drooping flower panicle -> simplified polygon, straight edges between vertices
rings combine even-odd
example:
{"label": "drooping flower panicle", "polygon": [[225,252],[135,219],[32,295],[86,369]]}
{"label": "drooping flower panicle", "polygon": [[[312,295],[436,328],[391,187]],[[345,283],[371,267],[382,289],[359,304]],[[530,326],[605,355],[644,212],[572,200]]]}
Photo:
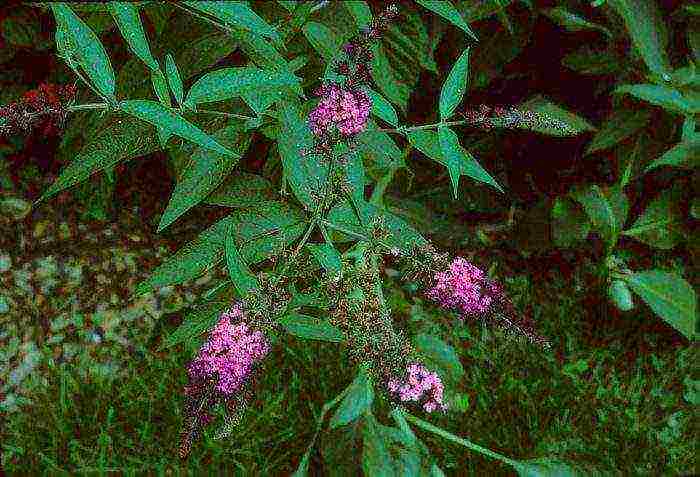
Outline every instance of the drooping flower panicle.
{"label": "drooping flower panicle", "polygon": [[422,402],[422,406],[425,411],[430,413],[438,409],[445,411],[447,407],[443,400],[444,386],[439,376],[435,373],[428,370],[424,365],[415,362],[408,365],[406,369],[408,375],[400,380],[394,377],[388,380],[387,385],[388,390],[399,398],[402,402]]}

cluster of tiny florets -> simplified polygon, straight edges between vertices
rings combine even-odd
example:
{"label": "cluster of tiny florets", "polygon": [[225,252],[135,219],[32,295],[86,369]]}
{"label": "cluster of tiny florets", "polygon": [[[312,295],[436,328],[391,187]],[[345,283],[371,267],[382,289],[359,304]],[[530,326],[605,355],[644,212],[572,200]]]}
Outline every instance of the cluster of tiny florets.
{"label": "cluster of tiny florets", "polygon": [[392,378],[388,380],[387,385],[388,390],[399,398],[402,402],[422,402],[422,406],[425,411],[429,413],[439,408],[444,411],[448,408],[443,401],[444,386],[439,376],[435,373],[429,371],[426,367],[419,363],[411,363],[406,368],[407,376],[400,378]]}
{"label": "cluster of tiny florets", "polygon": [[212,421],[211,408],[218,403],[225,403],[230,414],[236,412],[236,408],[244,404],[253,368],[268,354],[270,347],[268,340],[261,331],[254,330],[246,323],[244,310],[241,304],[237,304],[221,314],[219,320],[192,362],[187,367],[189,380],[185,388],[185,425],[180,450],[181,459],[186,457],[193,442],[204,427]]}
{"label": "cluster of tiny florets", "polygon": [[63,127],[67,114],[66,105],[72,101],[76,93],[76,85],[60,86],[43,82],[38,88],[26,92],[20,100],[0,107],[0,135],[7,135],[30,132],[36,128],[40,129],[43,135],[49,135],[54,134]]}
{"label": "cluster of tiny florets", "polygon": [[567,124],[555,118],[540,112],[528,110],[523,110],[512,106],[508,108],[498,107],[492,108],[486,105],[480,105],[478,110],[469,110],[461,114],[471,124],[485,129],[498,128],[509,128],[534,129],[544,128],[555,130],[562,135],[570,135],[576,133]]}
{"label": "cluster of tiny florets", "polygon": [[322,86],[315,93],[322,98],[317,106],[309,115],[309,121],[311,129],[315,136],[320,137],[327,136],[333,133],[333,129],[337,128],[340,134],[345,137],[352,136],[364,130],[368,120],[372,104],[370,98],[364,91],[349,89],[335,83],[330,83]]}
{"label": "cluster of tiny florets", "polygon": [[435,301],[445,308],[458,311],[468,316],[480,315],[488,310],[492,302],[492,297],[488,292],[494,289],[494,285],[486,280],[484,272],[470,263],[466,259],[459,257],[452,261],[447,270],[436,273],[434,277],[435,285],[426,292],[427,297]]}

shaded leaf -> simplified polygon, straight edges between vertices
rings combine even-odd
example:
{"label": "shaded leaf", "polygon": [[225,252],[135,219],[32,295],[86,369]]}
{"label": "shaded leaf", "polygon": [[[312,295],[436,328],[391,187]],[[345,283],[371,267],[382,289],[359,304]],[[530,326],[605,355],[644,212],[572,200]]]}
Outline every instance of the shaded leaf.
{"label": "shaded leaf", "polygon": [[596,129],[590,123],[583,118],[566,110],[546,99],[540,96],[535,96],[517,108],[523,111],[531,111],[537,114],[542,120],[535,121],[534,125],[523,124],[528,129],[545,134],[557,136],[571,136]]}
{"label": "shaded leaf", "polygon": [[408,101],[410,94],[410,88],[398,78],[394,69],[391,65],[382,44],[374,44],[372,50],[374,56],[371,65],[371,75],[381,92],[387,99],[400,108],[402,112],[406,113]]}
{"label": "shaded leaf", "polygon": [[436,336],[423,333],[414,336],[414,343],[416,350],[427,358],[429,363],[439,368],[450,375],[451,379],[455,381],[459,380],[464,374],[464,369],[454,348],[446,343]]}
{"label": "shaded leaf", "polygon": [[590,185],[592,186],[572,190],[569,195],[582,205],[597,232],[607,241],[612,242],[616,241],[626,219],[629,206],[628,200],[625,194],[616,187],[602,188],[597,185]]}
{"label": "shaded leaf", "polygon": [[341,40],[338,36],[332,29],[325,25],[317,22],[310,21],[305,24],[302,29],[304,34],[315,50],[323,57],[326,62],[330,62],[339,51],[341,46]]}
{"label": "shaded leaf", "polygon": [[209,204],[237,208],[251,208],[274,200],[275,196],[271,182],[259,175],[238,171],[234,171],[220,186],[205,199],[205,202]]}
{"label": "shaded leaf", "polygon": [[340,253],[329,243],[324,243],[320,244],[308,244],[306,245],[316,260],[327,272],[336,273],[341,272],[342,265]]}
{"label": "shaded leaf", "polygon": [[697,312],[697,299],[695,290],[688,282],[678,275],[658,270],[647,270],[626,275],[624,279],[632,290],[640,296],[650,307],[653,311],[688,339],[693,339],[698,325]]}
{"label": "shaded leaf", "polygon": [[363,446],[362,461],[364,474],[370,476],[393,476],[395,473],[392,463],[392,459],[386,442],[383,435],[378,428],[379,425],[373,415],[369,413],[365,415],[363,430]]}
{"label": "shaded leaf", "polygon": [[357,26],[360,27],[370,24],[372,20],[372,13],[366,1],[360,0],[347,0],[343,2],[343,6],[348,10],[354,19]]}
{"label": "shaded leaf", "polygon": [[578,50],[566,54],[562,59],[562,65],[582,75],[610,75],[619,73],[621,69],[621,64],[620,59],[613,51],[595,51],[586,46]]}
{"label": "shaded leaf", "polygon": [[650,163],[644,171],[647,172],[658,167],[663,166],[683,167],[690,168],[697,167],[700,162],[700,139],[681,142]]}
{"label": "shaded leaf", "polygon": [[623,85],[616,88],[614,93],[619,94],[630,94],[642,100],[661,107],[670,111],[682,114],[695,114],[700,113],[700,108],[693,106],[680,92],[675,89],[670,87],[650,84],[637,84],[633,85]]}
{"label": "shaded leaf", "polygon": [[398,117],[396,112],[393,107],[383,96],[368,87],[366,91],[372,102],[372,113],[376,116],[382,119],[393,126],[398,126]]}
{"label": "shaded leaf", "polygon": [[349,424],[365,413],[366,411],[370,410],[374,399],[374,394],[372,381],[365,366],[360,366],[358,370],[358,374],[350,385],[347,393],[339,405],[335,413],[331,418],[329,422],[330,429]]}
{"label": "shaded leaf", "polygon": [[164,77],[163,73],[158,69],[151,71],[151,78],[154,90],[161,104],[167,108],[171,107],[171,101],[170,94],[165,76]]}
{"label": "shaded leaf", "polygon": [[92,137],[76,156],[62,171],[57,179],[41,197],[41,202],[63,190],[85,180],[93,174],[112,167],[122,161],[141,156],[158,150],[159,146],[156,138],[149,126],[132,118],[121,115],[117,115],[110,118],[109,122]]}
{"label": "shaded leaf", "polygon": [[544,14],[555,22],[562,26],[567,30],[573,32],[589,30],[595,30],[603,32],[610,38],[612,35],[608,29],[602,26],[592,22],[590,22],[581,16],[571,12],[563,7],[555,7],[542,10]]}
{"label": "shaded leaf", "polygon": [[213,137],[232,148],[235,155],[221,154],[206,148],[199,147],[194,152],[188,164],[180,175],[167,207],[161,218],[157,232],[161,231],[171,224],[190,209],[202,201],[221,184],[238,162],[238,158],[246,151],[252,139],[250,135],[241,135],[239,126],[229,126],[218,131]]}
{"label": "shaded leaf", "polygon": [[631,236],[653,247],[663,249],[672,249],[683,237],[681,229],[683,219],[679,209],[680,198],[677,189],[670,189],[663,192],[651,202],[631,227],[623,232],[624,235]]}
{"label": "shaded leaf", "polygon": [[560,247],[570,247],[578,241],[584,240],[588,236],[590,229],[590,223],[585,212],[570,199],[566,197],[558,197],[555,201],[552,210],[552,226],[553,240],[556,245]]}
{"label": "shaded leaf", "polygon": [[253,274],[239,251],[236,239],[235,231],[231,229],[234,224],[230,222],[225,241],[225,252],[227,267],[231,280],[240,296],[244,297],[248,292],[258,287],[258,283],[256,278]]}
{"label": "shaded leaf", "polygon": [[606,149],[616,144],[645,127],[651,117],[651,111],[647,110],[631,109],[615,109],[612,114],[595,134],[588,146],[585,155],[598,151]]}
{"label": "shaded leaf", "polygon": [[289,333],[300,338],[334,342],[340,342],[344,340],[344,336],[341,330],[330,324],[327,320],[323,320],[310,316],[297,313],[291,313],[280,319],[278,323]]}

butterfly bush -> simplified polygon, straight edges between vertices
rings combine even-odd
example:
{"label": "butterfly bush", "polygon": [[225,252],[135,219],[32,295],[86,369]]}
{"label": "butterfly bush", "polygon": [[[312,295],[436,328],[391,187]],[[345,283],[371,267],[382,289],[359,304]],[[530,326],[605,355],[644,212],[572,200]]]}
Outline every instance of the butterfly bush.
{"label": "butterfly bush", "polygon": [[68,114],[68,107],[75,97],[77,89],[75,85],[57,85],[50,83],[42,83],[37,88],[27,91],[19,100],[0,107],[0,136],[15,134],[21,132],[26,133],[39,128],[44,136],[54,134],[62,128]]}
{"label": "butterfly bush", "polygon": [[443,400],[443,396],[444,386],[439,376],[435,373],[430,371],[423,365],[419,363],[411,363],[407,368],[407,377],[403,380],[395,378],[391,378],[387,383],[387,387],[390,392],[398,395],[401,401],[423,401],[422,408],[429,413],[439,408],[444,411],[448,409]]}

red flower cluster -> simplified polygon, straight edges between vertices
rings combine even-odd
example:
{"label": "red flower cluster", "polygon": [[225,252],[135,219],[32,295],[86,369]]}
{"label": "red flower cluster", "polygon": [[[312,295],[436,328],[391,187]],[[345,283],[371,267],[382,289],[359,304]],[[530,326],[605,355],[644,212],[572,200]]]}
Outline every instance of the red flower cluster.
{"label": "red flower cluster", "polygon": [[63,127],[67,114],[67,104],[72,101],[76,93],[76,85],[61,86],[43,82],[39,87],[26,92],[20,100],[0,107],[0,135],[8,135],[23,132],[30,132],[36,128],[40,129],[43,135],[54,135]]}

